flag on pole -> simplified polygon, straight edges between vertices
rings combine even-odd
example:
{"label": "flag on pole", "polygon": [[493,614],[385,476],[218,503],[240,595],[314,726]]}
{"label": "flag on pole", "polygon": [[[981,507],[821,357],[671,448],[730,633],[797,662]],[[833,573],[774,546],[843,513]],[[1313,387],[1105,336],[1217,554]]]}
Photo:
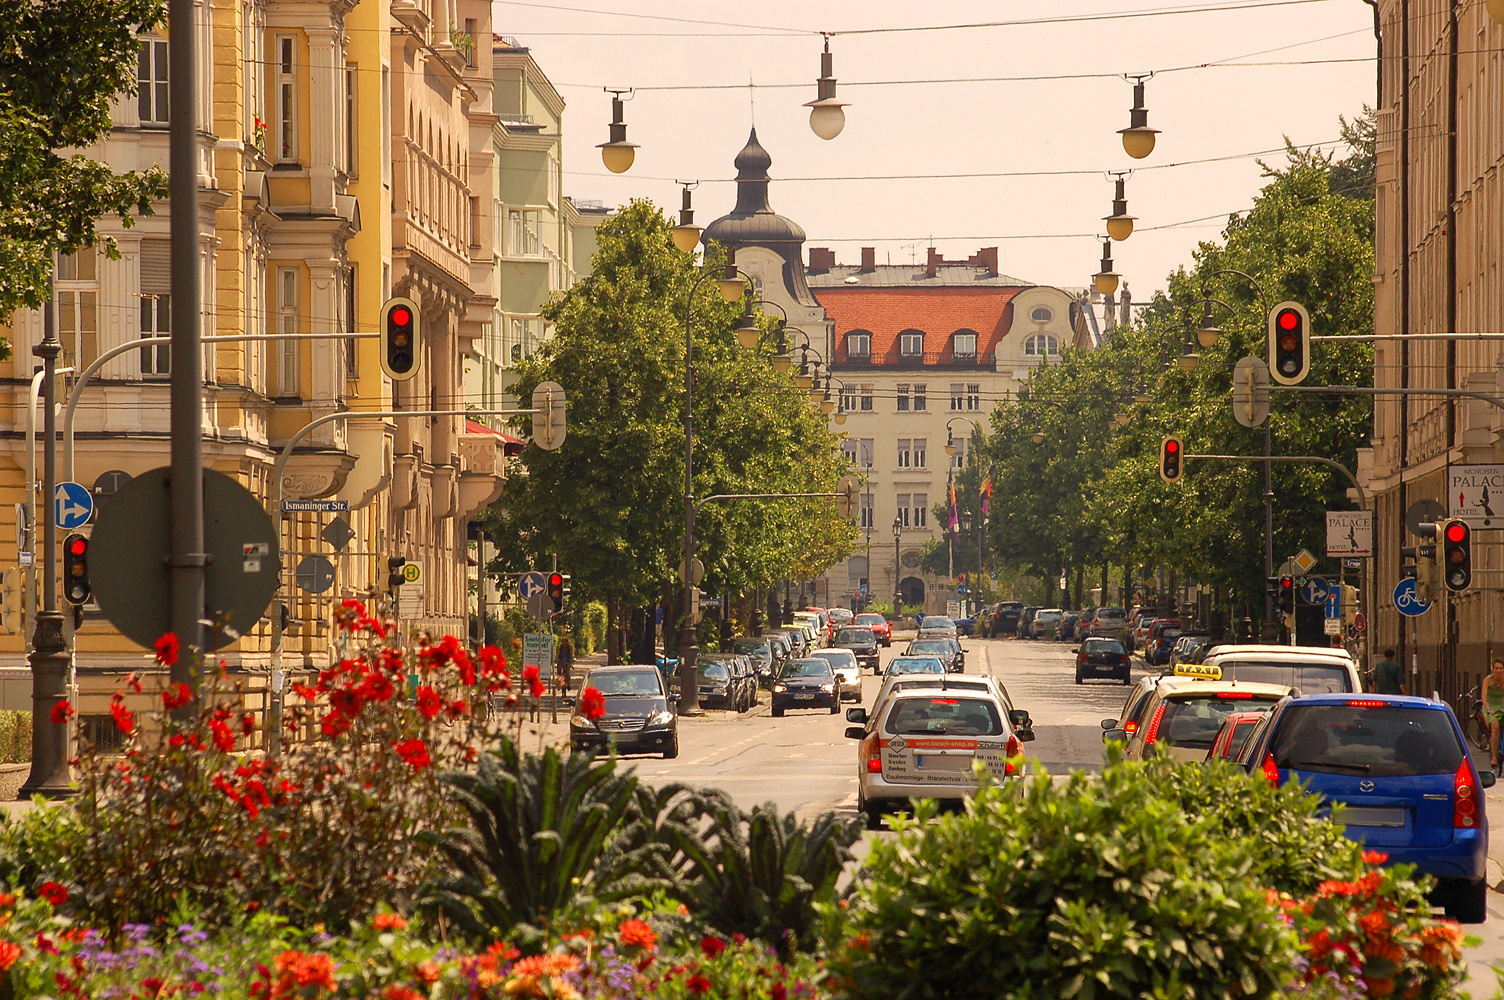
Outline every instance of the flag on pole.
{"label": "flag on pole", "polygon": [[949,521],[949,529],[953,534],[959,530],[959,521],[957,503],[957,497],[953,477],[948,482],[948,500],[950,508]]}
{"label": "flag on pole", "polygon": [[990,513],[989,507],[989,503],[993,490],[991,478],[991,470],[990,468],[980,488],[980,493],[981,497],[980,504],[981,513],[985,516]]}

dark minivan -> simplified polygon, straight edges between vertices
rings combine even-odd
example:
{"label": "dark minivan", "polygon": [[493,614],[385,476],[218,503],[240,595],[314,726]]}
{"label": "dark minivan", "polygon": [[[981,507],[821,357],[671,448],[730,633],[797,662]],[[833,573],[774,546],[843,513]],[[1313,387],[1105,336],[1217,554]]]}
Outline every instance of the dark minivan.
{"label": "dark minivan", "polygon": [[878,641],[872,629],[864,626],[849,626],[838,629],[833,647],[849,649],[856,657],[860,667],[871,667],[874,673],[879,672],[879,660]]}
{"label": "dark minivan", "polygon": [[585,679],[584,686],[598,689],[604,697],[605,714],[594,722],[579,713],[570,719],[570,742],[572,751],[598,751],[614,746],[618,753],[662,753],[663,757],[671,759],[678,756],[677,718],[669,706],[662,675],[654,665],[596,667]]}

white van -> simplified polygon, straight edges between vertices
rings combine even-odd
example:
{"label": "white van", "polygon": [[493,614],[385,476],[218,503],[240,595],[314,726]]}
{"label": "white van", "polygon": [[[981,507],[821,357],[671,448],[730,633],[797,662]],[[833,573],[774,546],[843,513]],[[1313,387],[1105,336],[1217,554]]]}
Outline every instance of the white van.
{"label": "white van", "polygon": [[1224,645],[1213,646],[1202,658],[1202,662],[1219,667],[1225,680],[1274,684],[1290,687],[1302,694],[1331,693],[1358,693],[1363,690],[1357,663],[1341,648],[1273,645]]}

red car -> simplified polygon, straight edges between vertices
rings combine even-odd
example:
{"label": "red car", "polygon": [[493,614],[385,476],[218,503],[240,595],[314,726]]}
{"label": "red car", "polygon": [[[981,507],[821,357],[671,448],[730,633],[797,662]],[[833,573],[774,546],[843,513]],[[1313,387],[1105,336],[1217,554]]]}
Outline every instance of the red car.
{"label": "red car", "polygon": [[1231,712],[1224,720],[1205,759],[1209,761],[1221,759],[1236,761],[1240,752],[1255,728],[1266,717],[1266,712],[1260,711]]}
{"label": "red car", "polygon": [[891,645],[891,625],[883,615],[874,613],[863,613],[855,616],[852,622],[852,626],[861,626],[870,628],[881,645],[886,647]]}

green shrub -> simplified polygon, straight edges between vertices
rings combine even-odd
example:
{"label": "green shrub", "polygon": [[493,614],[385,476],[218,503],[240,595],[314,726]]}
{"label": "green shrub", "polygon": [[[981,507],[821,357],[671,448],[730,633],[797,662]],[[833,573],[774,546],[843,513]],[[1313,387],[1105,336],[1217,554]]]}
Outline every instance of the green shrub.
{"label": "green shrub", "polygon": [[32,724],[32,715],[30,711],[4,710],[0,712],[0,763],[8,764],[29,762],[31,758]]}
{"label": "green shrub", "polygon": [[[1231,995],[1272,996],[1296,978],[1299,941],[1277,907],[1247,875],[1255,863],[1250,838],[1231,837],[1160,792],[1161,768],[1113,763],[1098,781],[1078,772],[1060,784],[1044,773],[1004,787],[984,782],[962,813],[937,817],[934,802],[920,803],[914,821],[896,821],[897,838],[873,841],[848,908],[847,944],[832,955],[829,966],[860,998],[1142,997],[1220,1000]],[[1229,795],[1256,786],[1222,771]]]}
{"label": "green shrub", "polygon": [[12,816],[0,813],[0,882],[11,890],[32,893],[45,881],[56,878],[67,871],[68,857],[73,845],[83,834],[76,814],[69,804],[48,802],[38,797],[33,804],[33,808]]}

